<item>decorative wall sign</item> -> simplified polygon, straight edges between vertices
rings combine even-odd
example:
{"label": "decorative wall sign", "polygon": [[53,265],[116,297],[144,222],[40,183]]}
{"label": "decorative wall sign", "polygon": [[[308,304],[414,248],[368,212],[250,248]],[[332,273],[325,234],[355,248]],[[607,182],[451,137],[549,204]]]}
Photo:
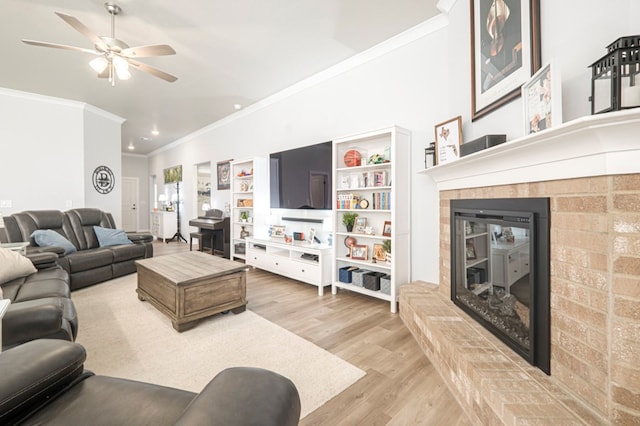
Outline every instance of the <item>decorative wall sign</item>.
{"label": "decorative wall sign", "polygon": [[218,162],[217,165],[217,190],[225,190],[230,189],[231,173],[230,169],[230,165],[231,159],[226,161]]}
{"label": "decorative wall sign", "polygon": [[109,167],[105,166],[98,166],[93,173],[92,179],[93,185],[96,191],[101,194],[106,194],[110,193],[113,189],[115,185],[115,178],[113,173]]}

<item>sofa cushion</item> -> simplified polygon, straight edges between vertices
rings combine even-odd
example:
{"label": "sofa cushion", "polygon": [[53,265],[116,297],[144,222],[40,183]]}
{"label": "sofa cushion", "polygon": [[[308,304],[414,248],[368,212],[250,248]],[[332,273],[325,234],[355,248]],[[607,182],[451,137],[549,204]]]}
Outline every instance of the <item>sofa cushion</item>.
{"label": "sofa cushion", "polygon": [[113,262],[113,252],[108,248],[97,248],[95,249],[90,249],[78,251],[67,256],[66,259],[68,260],[69,270],[71,274],[78,272],[111,265]]}
{"label": "sofa cushion", "polygon": [[47,247],[52,246],[62,247],[64,249],[65,255],[77,251],[76,247],[68,240],[63,236],[57,232],[49,229],[45,230],[37,230],[32,233],[31,236],[39,246]]}
{"label": "sofa cushion", "polygon": [[0,285],[18,278],[27,276],[36,272],[37,270],[30,260],[16,252],[5,248],[0,248]]}
{"label": "sofa cushion", "polygon": [[117,263],[126,261],[139,259],[143,259],[145,255],[145,247],[140,244],[132,244],[128,245],[121,245],[109,247],[109,248],[113,253],[114,259],[114,263]]}
{"label": "sofa cushion", "polygon": [[93,228],[99,243],[100,247],[106,247],[120,245],[124,245],[133,244],[128,238],[124,230],[117,229],[103,228],[105,227],[94,226]]}

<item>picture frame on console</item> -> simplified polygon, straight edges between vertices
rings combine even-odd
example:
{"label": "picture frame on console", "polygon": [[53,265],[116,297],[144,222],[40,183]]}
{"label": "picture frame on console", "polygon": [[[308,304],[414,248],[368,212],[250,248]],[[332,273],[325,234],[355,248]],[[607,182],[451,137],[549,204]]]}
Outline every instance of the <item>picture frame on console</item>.
{"label": "picture frame on console", "polygon": [[456,160],[460,158],[460,146],[462,143],[462,119],[460,115],[444,122],[440,123],[435,126],[435,136],[436,164],[445,164]]}
{"label": "picture frame on console", "polygon": [[527,135],[545,130],[562,123],[561,77],[559,69],[550,63],[544,66],[533,75],[522,87],[522,94],[524,114],[524,134]]}
{"label": "picture frame on console", "polygon": [[285,236],[285,231],[286,227],[284,226],[279,225],[275,225],[273,226],[272,227],[272,231],[271,236],[274,238],[284,238]]}
{"label": "picture frame on console", "polygon": [[540,67],[541,58],[540,43],[540,11],[539,0],[470,0],[471,47],[472,122],[520,96],[521,92],[520,88]]}

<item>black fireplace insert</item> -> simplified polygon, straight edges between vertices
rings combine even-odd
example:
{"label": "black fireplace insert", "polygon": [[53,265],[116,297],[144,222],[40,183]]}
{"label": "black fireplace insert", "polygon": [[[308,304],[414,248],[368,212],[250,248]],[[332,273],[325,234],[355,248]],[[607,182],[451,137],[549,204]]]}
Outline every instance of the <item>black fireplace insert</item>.
{"label": "black fireplace insert", "polygon": [[451,293],[452,301],[531,364],[550,375],[550,288],[549,279],[550,257],[549,251],[550,215],[548,198],[511,198],[507,199],[464,199],[451,201]]}

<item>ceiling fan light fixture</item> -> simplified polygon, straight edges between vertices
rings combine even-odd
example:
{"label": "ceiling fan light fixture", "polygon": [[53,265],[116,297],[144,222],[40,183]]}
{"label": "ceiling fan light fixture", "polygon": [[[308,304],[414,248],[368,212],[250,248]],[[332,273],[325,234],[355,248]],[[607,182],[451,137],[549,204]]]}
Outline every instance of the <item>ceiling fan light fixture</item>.
{"label": "ceiling fan light fixture", "polygon": [[90,61],[89,64],[94,71],[99,74],[102,74],[106,69],[109,64],[109,62],[104,56],[100,56]]}
{"label": "ceiling fan light fixture", "polygon": [[114,56],[113,61],[114,68],[119,80],[127,80],[131,78],[131,74],[129,70],[129,64],[127,60],[118,56]]}

